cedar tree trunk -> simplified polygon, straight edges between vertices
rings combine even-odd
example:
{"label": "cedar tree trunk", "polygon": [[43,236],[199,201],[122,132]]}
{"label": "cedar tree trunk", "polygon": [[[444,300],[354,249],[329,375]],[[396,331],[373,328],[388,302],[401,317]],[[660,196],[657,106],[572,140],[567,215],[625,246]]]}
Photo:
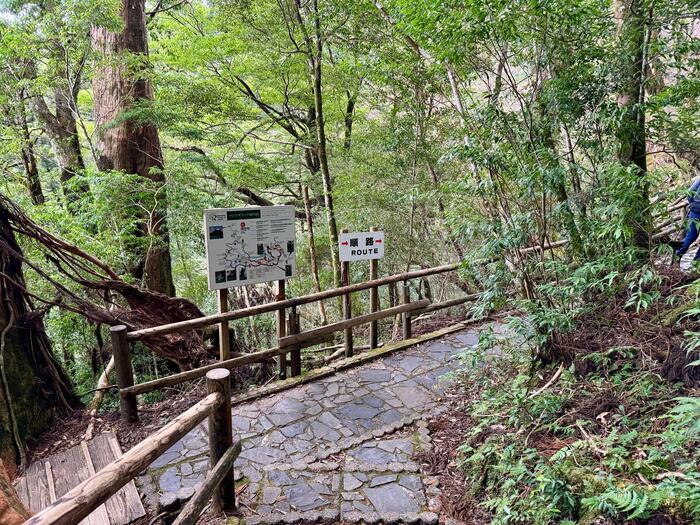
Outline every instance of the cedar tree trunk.
{"label": "cedar tree trunk", "polygon": [[[148,44],[144,0],[122,0],[121,15],[124,26],[120,33],[114,33],[103,27],[92,27],[92,37],[95,48],[101,54],[104,61],[96,71],[93,87],[98,129],[99,169],[121,171],[129,174],[135,174],[150,180],[156,187],[155,201],[141,204],[150,212],[140,212],[143,216],[140,235],[149,237],[149,246],[144,255],[140,253],[134,274],[143,280],[148,289],[174,296],[175,292],[172,276],[168,229],[166,219],[167,211],[164,187],[163,160],[158,131],[154,123],[130,118],[113,122],[122,113],[141,103],[153,101],[154,97],[147,64]],[[118,63],[125,53],[130,55],[129,64]]]}

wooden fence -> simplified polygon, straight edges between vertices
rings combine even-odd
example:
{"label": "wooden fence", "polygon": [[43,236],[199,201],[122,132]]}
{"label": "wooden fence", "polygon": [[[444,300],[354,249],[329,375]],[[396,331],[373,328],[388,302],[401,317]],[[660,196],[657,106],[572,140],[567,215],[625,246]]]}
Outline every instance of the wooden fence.
{"label": "wooden fence", "polygon": [[[411,300],[409,284],[410,280],[456,271],[459,265],[455,263],[370,280],[299,297],[286,299],[234,311],[220,313],[180,322],[152,327],[130,332],[123,325],[111,327],[111,334],[117,381],[120,393],[120,407],[122,418],[133,423],[138,419],[137,395],[153,391],[202,377],[210,371],[217,368],[231,369],[278,357],[280,378],[285,378],[289,362],[292,377],[302,374],[301,349],[327,341],[335,332],[344,332],[344,352],[347,358],[354,354],[353,327],[365,324],[370,324],[369,349],[377,348],[378,344],[377,321],[400,314],[402,321],[402,335],[405,340],[411,337],[411,324],[414,315],[459,305],[477,299],[477,294],[432,304],[427,300]],[[202,367],[135,385],[132,369],[130,343],[148,338],[203,328],[208,326],[219,325],[220,333],[228,334],[228,322],[272,312],[277,312],[277,347],[232,358],[224,358],[230,355],[228,337],[220,337],[220,361]],[[300,325],[299,306],[341,296],[343,304],[343,319],[337,322],[303,331]],[[378,287],[401,282],[401,304],[381,311],[379,303]],[[370,290],[370,304],[369,313],[352,318],[352,293]]]}
{"label": "wooden fence", "polygon": [[241,440],[233,441],[231,415],[230,370],[219,368],[206,372],[207,394],[203,399],[94,475],[84,481],[63,496],[28,520],[24,525],[76,525],[133,479],[174,444],[208,417],[209,429],[210,469],[206,478],[175,520],[173,525],[192,525],[196,523],[208,501],[212,499],[212,507],[215,512],[235,510],[235,494],[233,465],[241,450]]}

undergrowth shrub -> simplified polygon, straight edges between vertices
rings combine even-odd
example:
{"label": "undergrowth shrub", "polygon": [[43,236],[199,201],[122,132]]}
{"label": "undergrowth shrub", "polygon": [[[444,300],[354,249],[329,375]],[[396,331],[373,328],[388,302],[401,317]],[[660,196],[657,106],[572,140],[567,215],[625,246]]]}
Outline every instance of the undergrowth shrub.
{"label": "undergrowth shrub", "polygon": [[[537,287],[536,300],[518,303],[525,315],[512,318],[508,326],[518,337],[485,336],[474,360],[482,364],[466,371],[465,385],[480,385],[466,409],[475,421],[459,450],[460,467],[464,470],[474,496],[491,512],[494,524],[605,523],[644,523],[663,516],[667,523],[700,523],[700,399],[684,384],[670,382],[661,374],[662,364],[652,345],[630,335],[631,344],[583,340],[588,333],[581,322],[609,313],[612,318],[599,320],[611,334],[631,333],[675,302],[667,281],[651,264],[629,268],[629,255],[621,252],[570,271],[567,277]],[[563,344],[577,344],[575,351],[568,353]],[[499,353],[487,352],[487,347],[498,347]]]}

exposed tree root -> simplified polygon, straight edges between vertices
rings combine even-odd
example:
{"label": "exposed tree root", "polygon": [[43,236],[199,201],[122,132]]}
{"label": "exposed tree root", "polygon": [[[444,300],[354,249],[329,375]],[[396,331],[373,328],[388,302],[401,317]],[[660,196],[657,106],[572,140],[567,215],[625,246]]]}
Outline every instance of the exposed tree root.
{"label": "exposed tree root", "polygon": [[[9,280],[9,284],[18,288],[25,294],[43,304],[43,308],[35,309],[30,315],[40,317],[50,308],[56,306],[79,314],[94,323],[110,325],[124,324],[132,330],[195,318],[203,315],[200,309],[189,301],[179,298],[172,298],[160,293],[150,291],[125,282],[106,264],[75,246],[51,234],[28,218],[19,207],[6,197],[0,194],[0,212],[6,215],[14,233],[36,242],[37,247],[56,272],[51,274],[43,265],[24,257],[19,250],[5,242],[0,241],[0,248],[34,270],[56,290],[56,296],[50,299],[34,295],[24,288],[23,284]],[[154,352],[177,363],[184,370],[202,363],[208,356],[201,331],[191,331],[185,333],[154,337],[142,341]]]}

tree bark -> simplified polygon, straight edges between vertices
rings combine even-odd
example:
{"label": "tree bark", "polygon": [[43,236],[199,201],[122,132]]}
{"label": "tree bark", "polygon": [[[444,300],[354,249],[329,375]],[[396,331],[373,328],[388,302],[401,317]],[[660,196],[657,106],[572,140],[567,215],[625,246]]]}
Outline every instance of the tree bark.
{"label": "tree bark", "polygon": [[10,478],[10,474],[0,459],[0,522],[4,525],[22,525],[31,515],[24,507],[13,487]]}
{"label": "tree bark", "polygon": [[647,179],[645,104],[646,52],[647,46],[647,8],[645,0],[616,0],[615,6],[618,29],[620,65],[619,77],[620,81],[617,100],[621,113],[617,134],[619,145],[617,154],[619,162],[624,166],[633,168],[640,180],[635,197],[635,210],[630,219],[630,226],[633,231],[633,241],[639,248],[648,248],[652,221],[649,200],[649,183]]}
{"label": "tree bark", "polygon": [[352,131],[354,120],[354,112],[357,99],[357,93],[351,93],[350,90],[346,90],[346,95],[347,99],[344,120],[344,149],[350,149],[352,142]]}
{"label": "tree bark", "polygon": [[26,111],[24,96],[24,90],[20,90],[18,94],[19,102],[18,112],[19,120],[19,125],[21,129],[22,137],[21,155],[26,177],[26,184],[31,200],[34,205],[39,205],[45,203],[45,197],[43,193],[38,167],[34,150],[34,142],[31,136],[28,125]]}
{"label": "tree bark", "polygon": [[338,249],[338,231],[334,208],[331,177],[328,163],[327,148],[323,110],[322,77],[322,62],[323,44],[317,0],[311,0],[311,15],[314,19],[313,24],[314,35],[313,40],[307,29],[301,13],[301,0],[295,0],[295,12],[299,26],[303,33],[308,65],[311,78],[311,87],[314,99],[314,114],[316,137],[316,146],[315,151],[321,173],[329,234],[329,240],[335,288],[340,286],[340,267]]}
{"label": "tree bark", "polygon": [[52,113],[42,95],[34,97],[33,104],[37,117],[42,123],[46,132],[50,139],[59,165],[61,183],[69,212],[73,205],[90,190],[86,183],[74,184],[71,180],[75,176],[81,174],[85,168],[77,127],[76,114],[76,99],[79,88],[79,80],[76,80],[76,86],[59,85],[54,91],[54,103],[55,109]]}
{"label": "tree bark", "polygon": [[[96,72],[93,83],[94,103],[98,111],[96,118],[98,129],[98,167],[102,170],[122,171],[128,174],[135,174],[151,181],[154,188],[154,201],[140,204],[149,212],[141,212],[142,218],[139,234],[151,240],[145,254],[139,254],[134,274],[142,279],[148,289],[174,296],[175,292],[172,276],[169,236],[166,219],[167,213],[163,157],[157,128],[153,123],[129,118],[114,122],[119,115],[141,103],[154,100],[153,89],[147,72],[148,42],[145,13],[145,0],[122,0],[121,16],[125,27],[120,33],[114,33],[103,27],[92,27],[92,36],[94,47],[103,57],[104,63]],[[120,58],[126,52],[138,65],[119,63]]]}
{"label": "tree bark", "polygon": [[328,163],[327,150],[327,144],[325,132],[325,123],[323,111],[322,80],[322,58],[323,46],[317,0],[311,0],[314,19],[315,43],[315,56],[313,62],[313,74],[314,100],[316,119],[316,127],[318,142],[318,155],[320,162],[326,208],[335,285],[336,287],[340,285],[340,268],[338,248],[338,231],[334,209],[331,177]]}
{"label": "tree bark", "polygon": [[67,413],[79,403],[72,391],[69,379],[53,356],[49,340],[45,331],[41,314],[33,310],[28,295],[22,269],[22,251],[17,243],[5,208],[0,207],[0,411],[0,458],[6,465],[26,462],[24,443],[46,427],[56,415]]}
{"label": "tree bark", "polygon": [[[316,292],[322,292],[318,268],[318,259],[315,245],[315,241],[313,227],[313,220],[311,212],[311,205],[309,197],[308,185],[303,185],[302,192],[304,202],[307,227],[307,232],[310,256],[310,264]],[[323,325],[327,325],[327,317],[325,309],[325,304],[323,300],[317,302],[321,319]]]}

